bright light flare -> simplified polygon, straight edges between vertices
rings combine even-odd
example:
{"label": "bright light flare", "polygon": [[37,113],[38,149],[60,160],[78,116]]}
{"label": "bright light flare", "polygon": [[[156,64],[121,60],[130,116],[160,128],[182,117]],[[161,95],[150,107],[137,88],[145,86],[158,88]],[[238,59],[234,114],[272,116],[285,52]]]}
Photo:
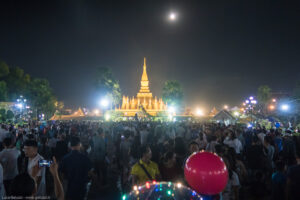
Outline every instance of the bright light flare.
{"label": "bright light flare", "polygon": [[169,14],[169,19],[170,21],[174,21],[178,18],[177,17],[176,13],[172,12]]}
{"label": "bright light flare", "polygon": [[106,121],[110,120],[111,117],[109,113],[106,113],[104,117]]}
{"label": "bright light flare", "polygon": [[96,109],[92,112],[96,115],[97,115],[101,112],[97,109]]}
{"label": "bright light flare", "polygon": [[100,101],[100,105],[105,108],[109,105],[109,101],[107,99],[103,99]]}
{"label": "bright light flare", "polygon": [[17,107],[21,109],[23,108],[23,104],[21,103],[15,105],[17,106]]}
{"label": "bright light flare", "polygon": [[275,104],[276,100],[275,98],[271,100],[273,101],[271,102],[274,102]]}
{"label": "bright light flare", "polygon": [[227,109],[230,107],[228,105],[224,105],[224,109],[228,110]]}
{"label": "bright light flare", "polygon": [[284,104],[282,105],[281,106],[281,110],[285,111],[289,110],[289,105],[285,104]]}
{"label": "bright light flare", "polygon": [[275,108],[275,106],[274,105],[270,105],[269,108],[270,110],[274,110]]}
{"label": "bright light flare", "polygon": [[240,114],[239,112],[235,111],[234,114],[234,116],[238,117]]}
{"label": "bright light flare", "polygon": [[203,116],[204,114],[203,110],[199,109],[196,110],[196,115],[199,116]]}
{"label": "bright light flare", "polygon": [[176,110],[175,107],[171,106],[168,108],[168,112],[171,113],[175,113]]}
{"label": "bright light flare", "polygon": [[180,188],[182,187],[182,185],[179,181],[179,183],[177,183],[177,187]]}

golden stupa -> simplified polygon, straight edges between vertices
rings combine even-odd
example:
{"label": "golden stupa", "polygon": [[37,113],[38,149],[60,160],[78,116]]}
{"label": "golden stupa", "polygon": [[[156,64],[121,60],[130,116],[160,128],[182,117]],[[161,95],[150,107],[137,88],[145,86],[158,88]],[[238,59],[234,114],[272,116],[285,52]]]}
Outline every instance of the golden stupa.
{"label": "golden stupa", "polygon": [[164,111],[168,110],[167,109],[167,105],[163,102],[162,98],[159,99],[156,97],[153,98],[153,96],[149,88],[149,82],[147,72],[146,62],[146,58],[144,58],[143,72],[141,80],[141,86],[140,90],[137,94],[137,97],[134,97],[130,98],[127,96],[123,96],[122,103],[121,107],[115,110],[120,111],[125,115],[123,116],[136,116],[134,115],[141,111],[145,111],[149,114],[153,116],[156,116],[157,112]]}

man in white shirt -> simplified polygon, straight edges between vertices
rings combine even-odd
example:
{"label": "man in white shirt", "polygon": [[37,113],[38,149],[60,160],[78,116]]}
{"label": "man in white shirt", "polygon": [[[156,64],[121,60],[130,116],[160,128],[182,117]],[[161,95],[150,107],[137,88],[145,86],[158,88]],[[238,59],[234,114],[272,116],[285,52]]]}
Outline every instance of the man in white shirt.
{"label": "man in white shirt", "polygon": [[5,138],[3,142],[4,144],[5,149],[3,149],[0,153],[0,162],[3,168],[3,179],[6,191],[7,191],[7,195],[11,195],[9,193],[9,189],[12,181],[18,174],[18,166],[17,164],[18,158],[20,155],[20,151],[13,147],[12,142],[12,138],[8,137],[9,138]]}
{"label": "man in white shirt", "polygon": [[28,159],[27,171],[30,176],[34,179],[37,185],[37,191],[36,196],[45,196],[46,194],[46,189],[45,172],[45,167],[39,168],[38,164],[39,160],[44,159],[42,156],[37,153],[38,147],[38,145],[36,141],[34,140],[26,140],[24,144],[24,151],[25,155]]}

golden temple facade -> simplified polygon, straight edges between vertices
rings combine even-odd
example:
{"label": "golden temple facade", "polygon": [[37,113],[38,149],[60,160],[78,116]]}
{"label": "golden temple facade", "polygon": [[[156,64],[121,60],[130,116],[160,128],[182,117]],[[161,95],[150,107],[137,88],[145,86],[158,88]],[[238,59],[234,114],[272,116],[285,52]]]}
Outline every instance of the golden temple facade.
{"label": "golden temple facade", "polygon": [[145,111],[149,114],[153,116],[156,116],[158,112],[167,110],[167,105],[163,102],[162,98],[153,97],[152,93],[150,91],[149,86],[149,82],[147,72],[146,62],[146,58],[144,58],[143,72],[142,74],[140,91],[138,92],[136,97],[129,98],[128,96],[123,96],[122,103],[121,107],[115,110],[123,112],[124,116],[135,116],[135,114],[144,110]]}

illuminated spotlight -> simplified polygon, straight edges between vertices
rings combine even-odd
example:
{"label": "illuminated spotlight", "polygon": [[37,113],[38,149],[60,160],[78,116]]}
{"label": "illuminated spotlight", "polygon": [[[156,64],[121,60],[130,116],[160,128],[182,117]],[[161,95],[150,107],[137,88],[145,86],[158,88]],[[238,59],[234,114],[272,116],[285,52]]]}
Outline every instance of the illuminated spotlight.
{"label": "illuminated spotlight", "polygon": [[274,110],[275,108],[275,106],[274,105],[270,105],[269,108],[270,110]]}
{"label": "illuminated spotlight", "polygon": [[182,187],[182,184],[181,183],[177,183],[177,187],[180,188]]}
{"label": "illuminated spotlight", "polygon": [[15,105],[17,106],[17,107],[21,109],[22,107],[23,109],[23,104],[21,103]]}
{"label": "illuminated spotlight", "polygon": [[177,17],[176,13],[172,12],[171,14],[170,12],[169,19],[169,20],[174,21],[178,18]]}
{"label": "illuminated spotlight", "polygon": [[248,103],[251,101],[247,100],[245,102],[246,104],[250,104]]}
{"label": "illuminated spotlight", "polygon": [[102,99],[100,103],[101,106],[103,107],[107,107],[109,105],[109,101],[106,99]]}
{"label": "illuminated spotlight", "polygon": [[196,110],[196,115],[199,116],[203,116],[204,114],[203,110],[199,109]]}
{"label": "illuminated spotlight", "polygon": [[253,104],[257,104],[257,101],[255,100],[251,100],[252,105]]}
{"label": "illuminated spotlight", "polygon": [[106,121],[110,120],[111,117],[110,114],[106,113],[104,117]]}
{"label": "illuminated spotlight", "polygon": [[230,107],[228,105],[224,105],[224,109],[228,110],[227,109]]}
{"label": "illuminated spotlight", "polygon": [[133,188],[134,190],[138,190],[138,188],[136,184]]}
{"label": "illuminated spotlight", "polygon": [[252,100],[255,98],[252,96],[250,96],[249,99]]}
{"label": "illuminated spotlight", "polygon": [[247,127],[250,128],[252,128],[252,124],[248,123]]}
{"label": "illuminated spotlight", "polygon": [[281,107],[281,110],[285,111],[289,110],[289,105],[285,104],[284,103]]}
{"label": "illuminated spotlight", "polygon": [[123,195],[122,198],[122,200],[126,200],[126,195]]}
{"label": "illuminated spotlight", "polygon": [[96,109],[92,112],[96,115],[100,114],[99,113],[99,110],[97,109]]}
{"label": "illuminated spotlight", "polygon": [[176,111],[175,107],[171,106],[168,108],[168,112],[173,113],[175,113],[175,109]]}
{"label": "illuminated spotlight", "polygon": [[274,102],[275,104],[276,100],[275,98],[271,100],[273,101],[271,102]]}
{"label": "illuminated spotlight", "polygon": [[234,114],[237,118],[240,114],[239,112],[235,111]]}
{"label": "illuminated spotlight", "polygon": [[149,189],[150,187],[150,183],[148,182],[146,182],[146,188]]}
{"label": "illuminated spotlight", "polygon": [[243,103],[243,106],[247,105],[245,104],[247,103]]}

